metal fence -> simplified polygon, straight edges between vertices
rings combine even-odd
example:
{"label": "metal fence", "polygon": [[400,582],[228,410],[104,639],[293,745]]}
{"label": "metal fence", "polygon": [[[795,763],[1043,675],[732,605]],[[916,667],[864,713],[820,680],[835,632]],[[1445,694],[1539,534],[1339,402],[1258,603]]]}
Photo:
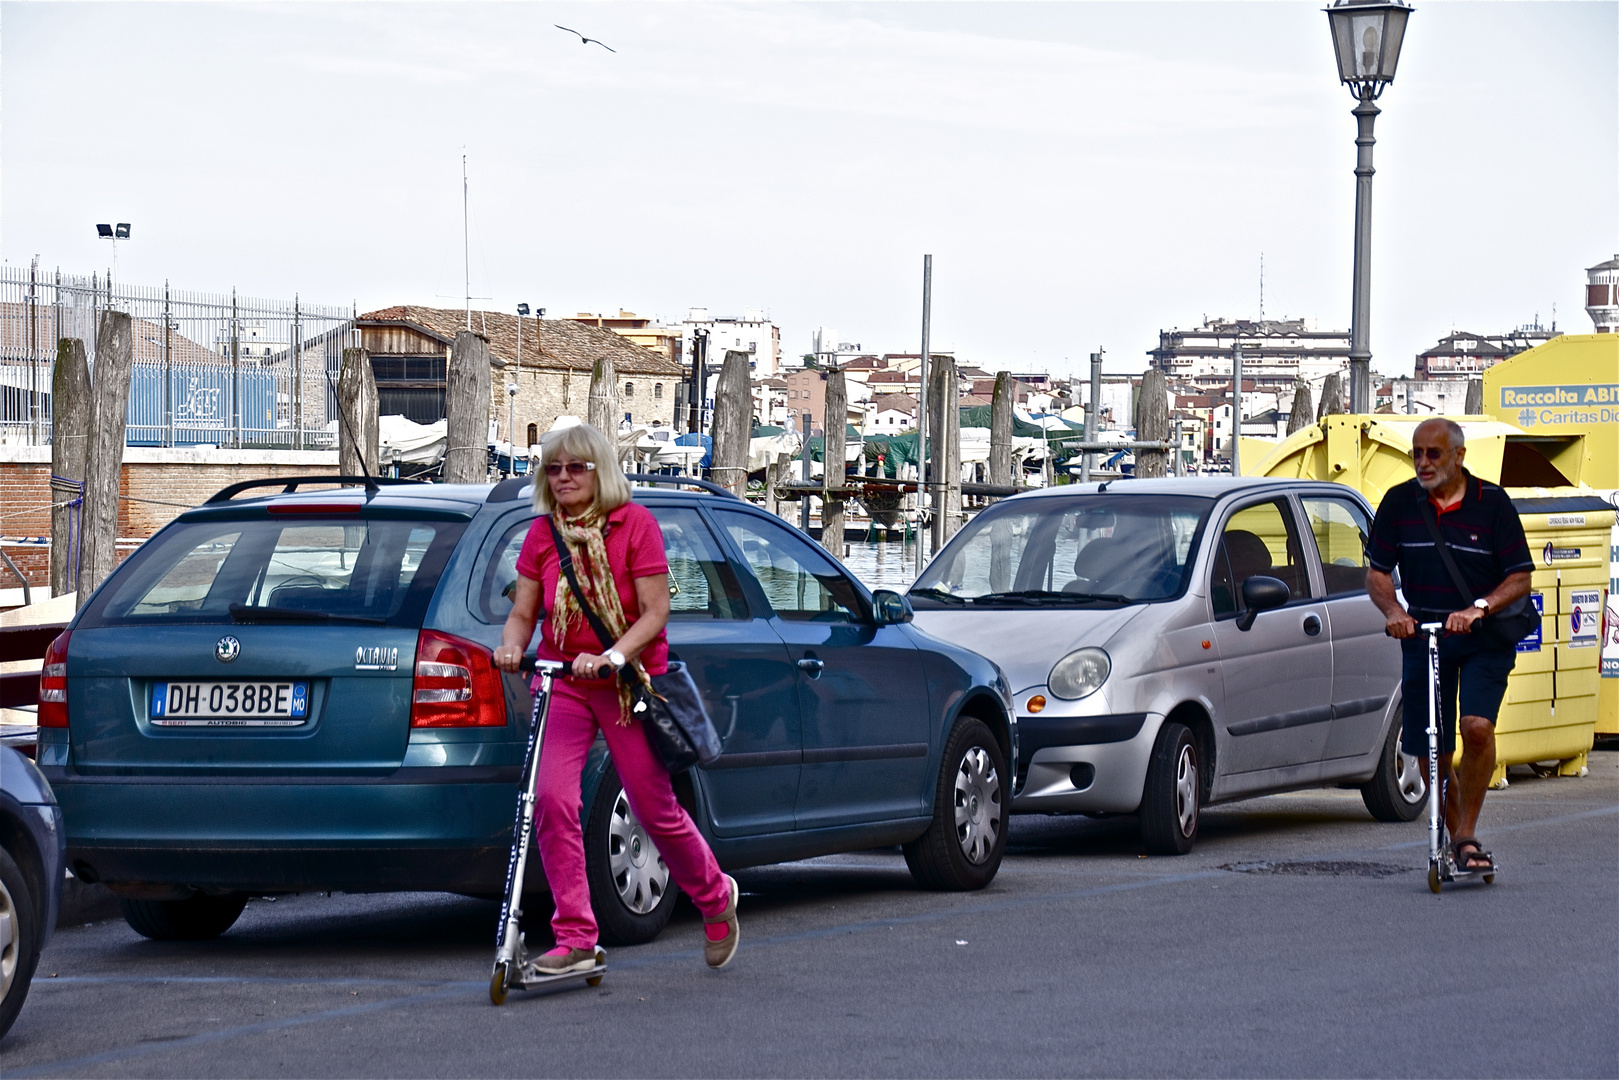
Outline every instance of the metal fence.
{"label": "metal fence", "polygon": [[46,445],[51,439],[51,386],[59,338],[82,339],[94,371],[97,330],[103,311],[126,311],[133,319],[134,363],[127,417],[127,444],[149,446],[209,445],[252,448],[326,448],[336,445],[336,383],[343,347],[359,345],[352,309],[241,297],[108,282],[106,277],[0,266],[0,442]]}

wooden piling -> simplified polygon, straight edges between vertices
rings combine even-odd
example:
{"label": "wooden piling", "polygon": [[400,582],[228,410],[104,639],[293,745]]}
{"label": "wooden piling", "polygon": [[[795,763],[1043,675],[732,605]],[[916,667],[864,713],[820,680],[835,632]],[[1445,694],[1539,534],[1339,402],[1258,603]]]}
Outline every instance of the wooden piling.
{"label": "wooden piling", "polygon": [[116,543],[122,465],[126,434],[128,401],[133,369],[133,322],[129,313],[108,309],[103,312],[97,338],[97,359],[92,373],[82,523],[82,550],[77,583],[77,606],[82,607],[96,587],[117,567]]}
{"label": "wooden piling", "polygon": [[929,392],[930,468],[934,494],[932,526],[932,544],[935,552],[961,528],[960,423],[959,387],[953,355],[934,355]]}
{"label": "wooden piling", "polygon": [[488,478],[488,429],[491,405],[491,369],[487,339],[480,334],[465,330],[457,333],[449,362],[446,403],[447,425],[447,446],[442,479],[447,483],[484,483]]}
{"label": "wooden piling", "polygon": [[618,435],[622,414],[615,366],[609,356],[601,356],[593,364],[589,391],[587,421],[607,437],[609,443],[618,449]]}
{"label": "wooden piling", "polygon": [[[1138,441],[1167,441],[1172,437],[1167,383],[1163,372],[1155,367],[1144,372],[1138,398],[1136,424]],[[1138,449],[1135,453],[1135,477],[1140,478],[1158,478],[1168,476],[1169,455],[1162,451]]]}
{"label": "wooden piling", "polygon": [[337,386],[339,459],[339,472],[344,475],[378,475],[379,451],[378,396],[369,352],[360,348],[345,348],[343,352],[341,368]]}
{"label": "wooden piling", "polygon": [[90,376],[83,340],[61,338],[59,342],[52,382],[52,452],[50,489],[52,506],[50,576],[51,596],[59,596],[74,590],[77,584],[77,567],[82,559],[82,499],[92,402]]}
{"label": "wooden piling", "polygon": [[1010,371],[997,372],[992,398],[990,432],[990,450],[988,462],[988,480],[989,484],[1013,485],[1012,464],[1012,439],[1014,412],[1015,381]]}
{"label": "wooden piling", "polygon": [[752,433],[752,400],[749,384],[749,353],[733,349],[727,351],[718,379],[714,396],[714,418],[712,432],[711,479],[741,496],[746,492],[749,445]]}
{"label": "wooden piling", "polygon": [[835,369],[826,373],[823,455],[822,545],[836,557],[841,557],[844,540],[845,504],[840,491],[846,485],[845,470],[846,431],[848,410],[845,373]]}
{"label": "wooden piling", "polygon": [[1467,381],[1464,411],[1466,415],[1475,416],[1483,414],[1483,387],[1482,380],[1478,378],[1472,378]]}
{"label": "wooden piling", "polygon": [[1314,412],[1309,383],[1301,378],[1296,378],[1294,384],[1294,397],[1287,427],[1287,434],[1291,435],[1311,424],[1314,418]]}
{"label": "wooden piling", "polygon": [[1342,414],[1344,409],[1341,373],[1334,372],[1328,374],[1323,381],[1322,398],[1315,417],[1318,421],[1325,416]]}

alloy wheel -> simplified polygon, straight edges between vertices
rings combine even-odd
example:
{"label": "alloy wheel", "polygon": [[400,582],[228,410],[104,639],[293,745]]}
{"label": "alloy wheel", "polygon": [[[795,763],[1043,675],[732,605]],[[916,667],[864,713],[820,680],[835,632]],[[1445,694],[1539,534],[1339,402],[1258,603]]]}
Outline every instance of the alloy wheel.
{"label": "alloy wheel", "polygon": [[1001,781],[987,751],[980,746],[973,746],[966,751],[957,770],[955,780],[955,824],[958,841],[967,860],[976,865],[984,863],[995,849],[1002,825],[1001,802],[1002,798]]}
{"label": "alloy wheel", "polygon": [[1179,826],[1183,835],[1190,836],[1195,826],[1198,809],[1198,779],[1196,758],[1194,748],[1189,744],[1182,747],[1177,761],[1175,789],[1176,811]]}
{"label": "alloy wheel", "polygon": [[616,796],[609,822],[608,850],[610,873],[624,907],[638,915],[647,914],[656,908],[667,891],[670,873],[655,845],[631,810],[626,796],[621,789]]}
{"label": "alloy wheel", "polygon": [[1416,804],[1422,800],[1427,790],[1427,779],[1421,766],[1420,759],[1413,755],[1409,755],[1396,746],[1396,787],[1402,799],[1408,804]]}
{"label": "alloy wheel", "polygon": [[12,893],[0,881],[0,999],[9,993],[15,979],[22,953],[22,943],[19,937],[19,915]]}

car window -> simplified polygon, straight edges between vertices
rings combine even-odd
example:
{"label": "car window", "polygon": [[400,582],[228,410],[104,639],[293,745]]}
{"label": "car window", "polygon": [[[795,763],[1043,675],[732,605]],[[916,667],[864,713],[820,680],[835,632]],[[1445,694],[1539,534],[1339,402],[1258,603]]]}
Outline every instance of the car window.
{"label": "car window", "polygon": [[[651,507],[663,535],[669,567],[671,614],[672,619],[745,619],[749,617],[740,583],[710,530],[694,509],[682,507]],[[533,518],[525,518],[510,526],[496,542],[484,572],[478,603],[483,620],[502,624],[512,609],[516,578],[516,561]]]}
{"label": "car window", "polygon": [[995,594],[1032,592],[1070,595],[1077,601],[1096,593],[1133,602],[1167,599],[1181,592],[1198,532],[1212,504],[1206,498],[1147,495],[1083,495],[1069,498],[1045,497],[1010,502],[976,517],[928,567],[911,591],[926,602],[928,593],[994,602]]}
{"label": "car window", "polygon": [[747,619],[749,615],[735,571],[724,555],[712,532],[695,509],[687,507],[656,506],[651,508],[663,533],[669,566],[671,619]]}
{"label": "car window", "polygon": [[776,614],[783,619],[829,622],[859,621],[863,618],[858,590],[832,562],[790,531],[754,514],[715,509],[715,516],[740,549]]}
{"label": "car window", "polygon": [[229,621],[231,605],[278,608],[337,616],[379,617],[399,626],[420,617],[449,550],[463,530],[460,524],[398,520],[269,520],[183,523],[163,532],[124,567],[112,589],[87,612],[89,621]]}
{"label": "car window", "polygon": [[1327,596],[1364,592],[1367,563],[1365,552],[1370,526],[1364,509],[1352,500],[1328,496],[1305,496],[1301,498],[1321,563]]}
{"label": "car window", "polygon": [[1244,609],[1241,584],[1251,576],[1267,576],[1281,580],[1288,586],[1291,600],[1306,599],[1312,594],[1291,510],[1285,498],[1244,507],[1231,515],[1223,528],[1215,557],[1211,583],[1211,598],[1215,615],[1231,614]]}

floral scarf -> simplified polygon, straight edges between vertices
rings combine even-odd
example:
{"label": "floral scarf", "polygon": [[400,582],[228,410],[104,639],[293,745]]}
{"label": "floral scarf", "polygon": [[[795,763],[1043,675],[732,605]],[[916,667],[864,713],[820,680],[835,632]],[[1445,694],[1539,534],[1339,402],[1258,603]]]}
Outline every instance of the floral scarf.
{"label": "floral scarf", "polygon": [[[605,515],[594,504],[586,513],[570,519],[558,511],[551,515],[572,559],[579,586],[590,606],[616,640],[622,637],[629,625],[612,572],[605,547]],[[565,572],[559,570],[550,616],[551,638],[560,650],[570,630],[589,626]],[[618,693],[620,706],[619,725],[629,727],[634,700],[631,683],[619,678]],[[638,661],[631,666],[643,685],[648,681]]]}

